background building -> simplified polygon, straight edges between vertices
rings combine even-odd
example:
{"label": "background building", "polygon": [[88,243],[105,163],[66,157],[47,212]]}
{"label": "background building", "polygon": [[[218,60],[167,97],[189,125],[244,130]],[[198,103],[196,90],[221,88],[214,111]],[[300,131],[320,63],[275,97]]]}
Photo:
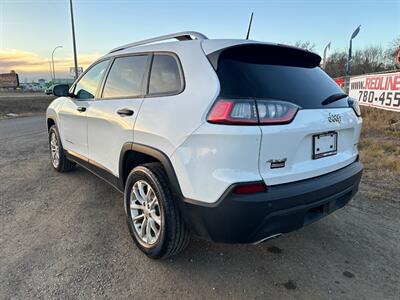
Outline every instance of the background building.
{"label": "background building", "polygon": [[16,89],[18,86],[19,88],[19,79],[18,74],[14,71],[10,71],[10,73],[6,73],[0,74],[0,89]]}

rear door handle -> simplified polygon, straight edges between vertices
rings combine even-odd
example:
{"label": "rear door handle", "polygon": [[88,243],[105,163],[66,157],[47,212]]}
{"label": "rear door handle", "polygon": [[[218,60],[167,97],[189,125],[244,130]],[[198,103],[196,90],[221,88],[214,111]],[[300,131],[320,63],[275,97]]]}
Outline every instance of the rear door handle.
{"label": "rear door handle", "polygon": [[86,107],[79,107],[78,106],[77,111],[81,112],[85,112],[86,111]]}
{"label": "rear door handle", "polygon": [[134,113],[134,111],[126,108],[124,108],[117,111],[117,113],[121,116],[132,116]]}

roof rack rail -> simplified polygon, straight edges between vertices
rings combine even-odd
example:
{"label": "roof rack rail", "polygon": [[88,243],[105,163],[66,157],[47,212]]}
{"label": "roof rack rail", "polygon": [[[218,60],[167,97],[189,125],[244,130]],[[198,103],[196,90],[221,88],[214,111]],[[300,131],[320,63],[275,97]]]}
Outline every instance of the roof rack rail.
{"label": "roof rack rail", "polygon": [[111,50],[109,53],[111,53],[122,50],[128,48],[147,44],[171,39],[176,39],[179,41],[190,40],[199,39],[197,40],[202,40],[209,39],[203,34],[198,32],[192,31],[184,31],[186,32],[182,32],[165,35],[160,36],[140,41],[135,42],[120,46]]}

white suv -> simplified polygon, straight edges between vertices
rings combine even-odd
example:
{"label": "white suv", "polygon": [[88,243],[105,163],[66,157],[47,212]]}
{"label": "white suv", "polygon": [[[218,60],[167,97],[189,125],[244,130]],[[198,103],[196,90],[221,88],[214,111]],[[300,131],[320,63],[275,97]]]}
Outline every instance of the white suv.
{"label": "white suv", "polygon": [[[178,253],[186,247],[191,233],[217,242],[230,243],[257,243],[300,228],[325,216],[348,203],[357,191],[362,171],[357,149],[362,121],[357,101],[351,100],[319,66],[320,58],[317,54],[289,46],[246,40],[208,39],[198,32],[183,32],[129,44],[115,49],[94,63],[71,87],[60,85],[54,87],[53,92],[58,98],[52,102],[47,110],[47,121],[52,165],[59,172],[69,171],[77,163],[101,177],[123,193],[128,225],[134,240],[142,251],[152,258],[164,258]],[[174,38],[179,41],[154,43]]]}

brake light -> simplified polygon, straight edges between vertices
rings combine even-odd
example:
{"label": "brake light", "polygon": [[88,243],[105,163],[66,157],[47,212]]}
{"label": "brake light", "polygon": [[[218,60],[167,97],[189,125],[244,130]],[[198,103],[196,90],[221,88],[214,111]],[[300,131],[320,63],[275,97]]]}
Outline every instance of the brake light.
{"label": "brake light", "polygon": [[258,122],[257,114],[254,100],[239,100],[235,101],[229,100],[218,100],[214,105],[208,117],[208,122],[212,123],[223,124],[257,124]]}
{"label": "brake light", "polygon": [[233,192],[236,194],[247,194],[258,193],[266,191],[266,187],[264,183],[262,182],[258,182],[256,183],[246,183],[235,186]]}
{"label": "brake light", "polygon": [[219,124],[242,125],[255,125],[262,124],[260,125],[273,124],[286,124],[292,121],[300,107],[292,103],[278,100],[258,100],[240,99],[232,100],[218,99],[210,111],[207,121],[211,123]]}

